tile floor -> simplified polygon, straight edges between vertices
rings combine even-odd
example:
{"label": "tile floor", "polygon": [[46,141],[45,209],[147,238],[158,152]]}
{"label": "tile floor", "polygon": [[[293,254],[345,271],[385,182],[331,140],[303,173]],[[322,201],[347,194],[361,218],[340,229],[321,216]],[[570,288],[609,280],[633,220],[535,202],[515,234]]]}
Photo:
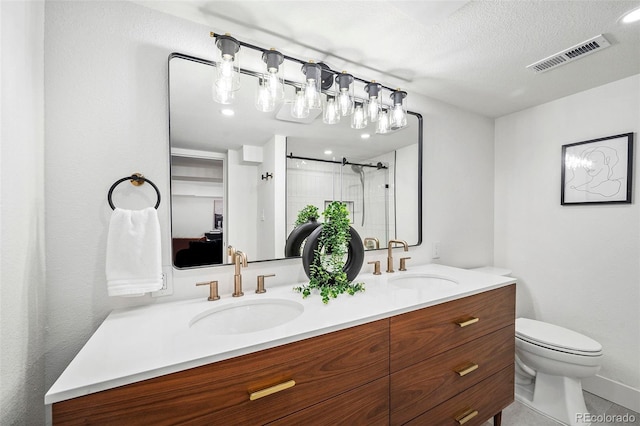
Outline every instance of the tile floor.
{"label": "tile floor", "polygon": [[[516,401],[503,411],[502,426],[557,426],[561,424],[543,415]],[[588,411],[593,415],[622,415],[627,414],[635,416],[635,422],[619,423],[592,423],[592,426],[640,426],[640,414],[606,400],[588,392],[584,392],[585,400]],[[490,426],[494,423],[491,421],[483,424],[482,426]]]}

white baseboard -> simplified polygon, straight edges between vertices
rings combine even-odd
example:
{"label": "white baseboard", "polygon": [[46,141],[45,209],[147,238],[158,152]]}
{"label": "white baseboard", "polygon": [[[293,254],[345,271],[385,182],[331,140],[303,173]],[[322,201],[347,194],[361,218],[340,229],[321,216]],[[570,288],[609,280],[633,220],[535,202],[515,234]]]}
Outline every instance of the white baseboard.
{"label": "white baseboard", "polygon": [[607,378],[597,375],[582,380],[583,389],[588,392],[592,393],[605,399],[636,412],[640,412],[640,390]]}

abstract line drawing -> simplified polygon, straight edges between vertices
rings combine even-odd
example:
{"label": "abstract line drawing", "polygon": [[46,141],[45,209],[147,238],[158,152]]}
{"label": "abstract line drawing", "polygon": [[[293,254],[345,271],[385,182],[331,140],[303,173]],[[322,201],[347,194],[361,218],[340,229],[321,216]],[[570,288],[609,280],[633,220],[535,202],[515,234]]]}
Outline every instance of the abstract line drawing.
{"label": "abstract line drawing", "polygon": [[618,203],[631,203],[631,175],[633,154],[633,133],[619,135],[566,145],[562,146],[562,181],[561,204]]}

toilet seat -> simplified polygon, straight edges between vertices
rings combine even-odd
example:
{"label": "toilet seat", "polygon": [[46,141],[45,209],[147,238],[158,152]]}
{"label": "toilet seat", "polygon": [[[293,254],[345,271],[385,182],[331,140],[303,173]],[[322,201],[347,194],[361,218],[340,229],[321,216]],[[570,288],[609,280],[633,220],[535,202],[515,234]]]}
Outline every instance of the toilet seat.
{"label": "toilet seat", "polygon": [[588,337],[574,331],[555,325],[543,322],[525,318],[518,318],[516,321],[516,338],[526,342],[552,350],[577,355],[598,357],[602,355],[602,347],[600,343]]}

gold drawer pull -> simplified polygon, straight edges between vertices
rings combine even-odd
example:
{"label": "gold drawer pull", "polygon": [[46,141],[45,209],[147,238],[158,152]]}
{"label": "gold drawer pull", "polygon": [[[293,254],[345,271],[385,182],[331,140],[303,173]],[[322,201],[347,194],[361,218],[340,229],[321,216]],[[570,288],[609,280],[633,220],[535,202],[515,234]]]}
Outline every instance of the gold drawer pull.
{"label": "gold drawer pull", "polygon": [[250,399],[251,401],[259,399],[267,396],[290,388],[295,385],[295,380],[289,380],[289,381],[272,386],[255,392],[250,393]]}
{"label": "gold drawer pull", "polygon": [[469,364],[461,368],[454,370],[461,377],[466,375],[478,369],[480,365],[473,363],[469,363]]}
{"label": "gold drawer pull", "polygon": [[475,417],[479,414],[477,410],[475,410],[469,409],[455,418],[456,421],[461,425],[465,424],[467,422]]}
{"label": "gold drawer pull", "polygon": [[460,327],[464,327],[477,323],[479,320],[480,319],[476,317],[472,317],[468,319],[460,320],[456,321],[456,324],[460,326]]}

